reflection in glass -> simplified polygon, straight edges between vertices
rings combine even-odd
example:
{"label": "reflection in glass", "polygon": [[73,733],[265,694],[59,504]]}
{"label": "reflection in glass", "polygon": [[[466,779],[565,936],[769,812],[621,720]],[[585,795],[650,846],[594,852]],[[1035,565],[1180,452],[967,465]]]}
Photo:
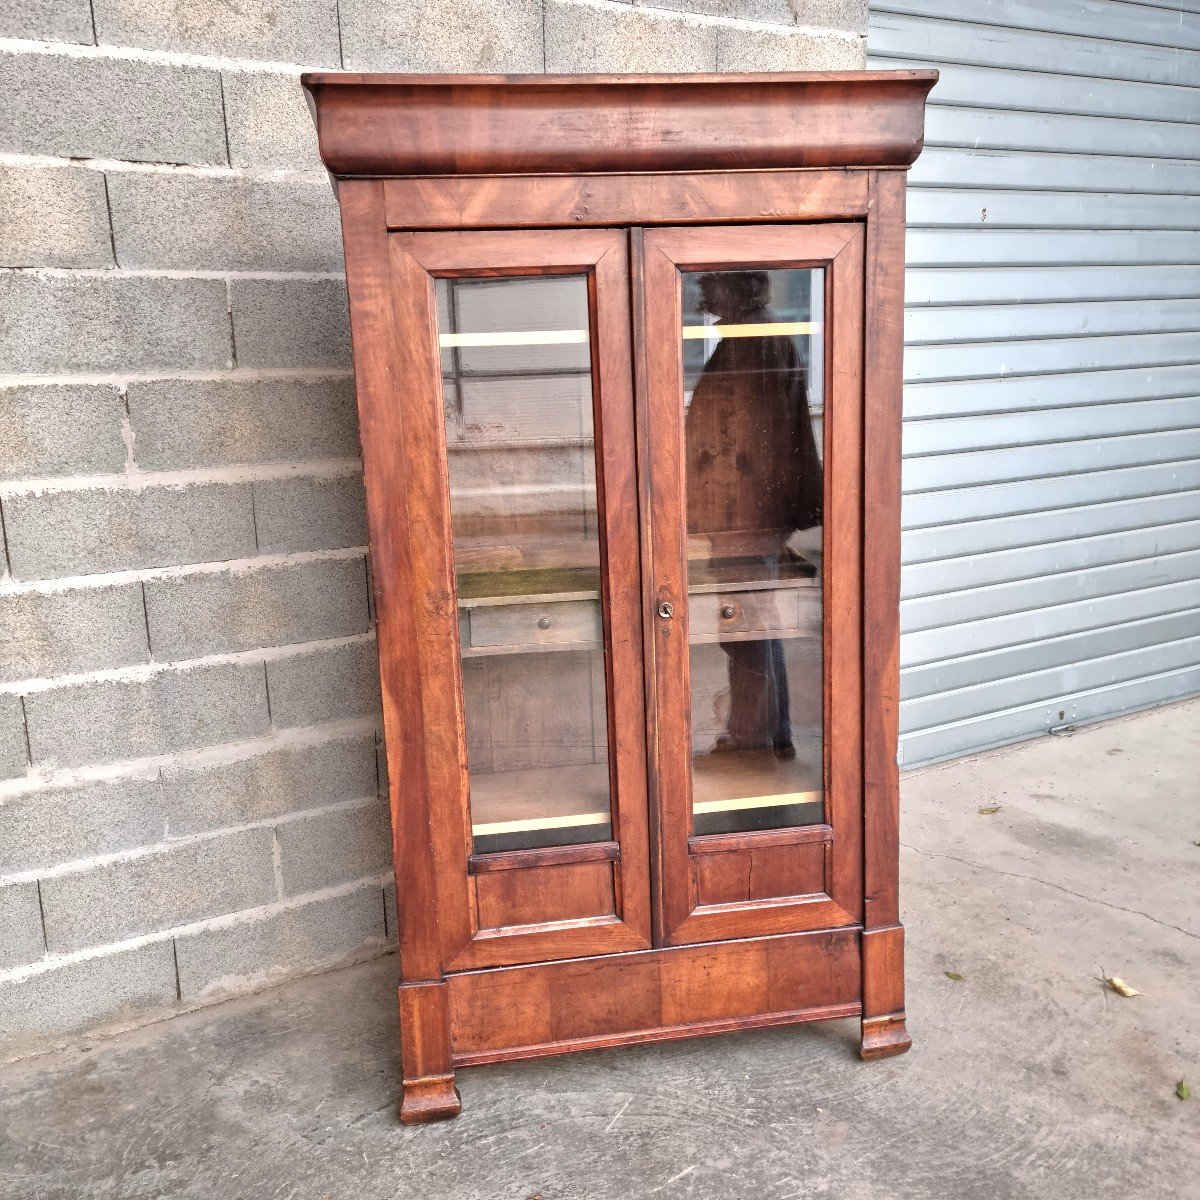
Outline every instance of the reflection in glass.
{"label": "reflection in glass", "polygon": [[611,837],[607,734],[587,281],[582,275],[498,279],[442,279],[437,282],[438,307],[474,845],[475,853],[607,840]]}
{"label": "reflection in glass", "polygon": [[693,272],[684,275],[683,346],[693,738],[693,829],[698,835],[817,823],[823,821],[821,573],[823,487],[820,424],[823,383],[823,272],[817,268]]}

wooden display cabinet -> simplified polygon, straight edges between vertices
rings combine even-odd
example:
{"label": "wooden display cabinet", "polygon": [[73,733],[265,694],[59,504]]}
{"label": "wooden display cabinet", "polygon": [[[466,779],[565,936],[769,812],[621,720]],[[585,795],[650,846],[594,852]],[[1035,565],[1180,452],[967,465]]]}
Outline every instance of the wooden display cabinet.
{"label": "wooden display cabinet", "polygon": [[861,1016],[864,1059],[907,1050],[898,905],[897,694],[900,420],[905,175],[919,150],[932,71],[762,76],[494,77],[308,74],[324,161],[339,182],[367,494],[399,912],[404,1122],[457,1114],[456,1068],[487,1062],[819,1019]]}

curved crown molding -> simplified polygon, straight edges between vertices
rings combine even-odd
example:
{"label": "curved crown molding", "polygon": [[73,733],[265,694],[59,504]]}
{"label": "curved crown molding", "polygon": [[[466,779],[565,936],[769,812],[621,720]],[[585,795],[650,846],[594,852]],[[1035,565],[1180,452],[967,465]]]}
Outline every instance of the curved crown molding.
{"label": "curved crown molding", "polygon": [[720,170],[819,167],[908,167],[921,150],[925,97],[937,79],[936,71],[865,71],[803,74],[502,76],[309,73],[301,78],[314,103],[322,159],[335,176],[444,175]]}

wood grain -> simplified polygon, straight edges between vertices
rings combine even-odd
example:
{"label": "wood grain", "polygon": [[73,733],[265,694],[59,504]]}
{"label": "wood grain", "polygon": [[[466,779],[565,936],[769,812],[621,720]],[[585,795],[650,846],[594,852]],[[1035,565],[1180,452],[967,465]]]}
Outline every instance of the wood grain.
{"label": "wood grain", "polygon": [[401,984],[398,994],[403,1076],[403,1091],[399,1116],[403,1123],[425,1123],[456,1116],[461,1106],[455,1087],[449,1040],[449,997],[446,983]]}
{"label": "wood grain", "polygon": [[387,270],[386,231],[382,224],[382,186],[377,182],[355,182],[344,185],[340,199],[346,259],[354,277],[348,284],[351,329],[364,460],[383,703],[398,893],[413,901],[403,909],[400,932],[407,981],[433,981],[442,977],[436,918],[435,883],[432,859],[420,849],[429,843],[429,798],[419,677],[401,665],[416,660],[416,623],[405,598],[414,587],[404,499],[407,481],[406,465],[398,450],[405,442],[400,412],[391,404],[401,352],[394,342],[393,303],[397,292]]}
{"label": "wood grain", "polygon": [[907,1033],[904,996],[904,930],[898,925],[887,928],[864,930],[862,936],[863,1006],[860,1056],[865,1059],[888,1057],[903,1053],[911,1047],[911,1039]]}
{"label": "wood grain", "polygon": [[523,869],[482,873],[475,881],[479,929],[502,929],[509,926],[536,925],[615,915],[616,905],[612,862],[604,860],[546,864]]}
{"label": "wood grain", "polygon": [[808,169],[797,171],[684,172],[670,175],[628,174],[415,177],[385,180],[384,186],[387,220],[391,228],[402,229],[587,226],[602,225],[710,224],[716,222],[760,223],[864,218],[868,207],[867,174],[843,169]]}
{"label": "wood grain", "polygon": [[469,874],[484,874],[492,872],[577,862],[617,861],[620,857],[619,843],[607,841],[588,844],[555,846],[538,849],[472,855],[468,862]]}
{"label": "wood grain", "polygon": [[872,210],[867,232],[866,283],[872,306],[866,344],[863,504],[871,516],[865,530],[863,553],[863,763],[865,798],[864,823],[866,844],[864,921],[868,929],[898,924],[899,785],[896,758],[899,728],[900,479],[902,409],[904,234],[904,176],[879,173],[872,175]]}
{"label": "wood grain", "polygon": [[712,170],[847,166],[908,166],[923,146],[923,99],[938,77],[934,71],[898,71],[759,75],[617,76],[430,76],[311,73],[301,77],[316,104],[321,155],[335,175],[436,175],[558,172]]}
{"label": "wood grain", "polygon": [[666,948],[566,963],[560,962],[456,975],[449,982],[455,1065],[462,1066],[607,1046],[858,1014],[858,931],[845,930],[709,945]]}
{"label": "wood grain", "polygon": [[831,842],[833,838],[833,828],[826,824],[805,825],[749,832],[694,836],[689,839],[689,852],[694,855],[709,854],[722,854],[734,849],[751,849],[772,846],[794,845]]}
{"label": "wood grain", "polygon": [[757,846],[752,842],[753,835],[745,835],[750,842],[749,847],[716,854],[704,853],[691,857],[695,886],[695,903],[697,907],[807,895],[821,896],[825,886],[825,841],[806,843],[797,842]]}

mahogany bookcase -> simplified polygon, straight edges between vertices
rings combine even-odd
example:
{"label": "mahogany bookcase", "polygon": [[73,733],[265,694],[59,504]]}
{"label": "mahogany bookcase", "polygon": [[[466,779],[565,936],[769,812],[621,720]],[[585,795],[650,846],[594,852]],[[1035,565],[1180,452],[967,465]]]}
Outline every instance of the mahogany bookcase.
{"label": "mahogany bookcase", "polygon": [[897,722],[901,378],[905,172],[922,148],[924,102],[936,72],[830,74],[534,77],[307,74],[322,152],[340,197],[368,509],[399,914],[403,1121],[430,1121],[457,1114],[456,1068],[514,1058],[858,1015],[864,1059],[907,1050],[898,897]]}

